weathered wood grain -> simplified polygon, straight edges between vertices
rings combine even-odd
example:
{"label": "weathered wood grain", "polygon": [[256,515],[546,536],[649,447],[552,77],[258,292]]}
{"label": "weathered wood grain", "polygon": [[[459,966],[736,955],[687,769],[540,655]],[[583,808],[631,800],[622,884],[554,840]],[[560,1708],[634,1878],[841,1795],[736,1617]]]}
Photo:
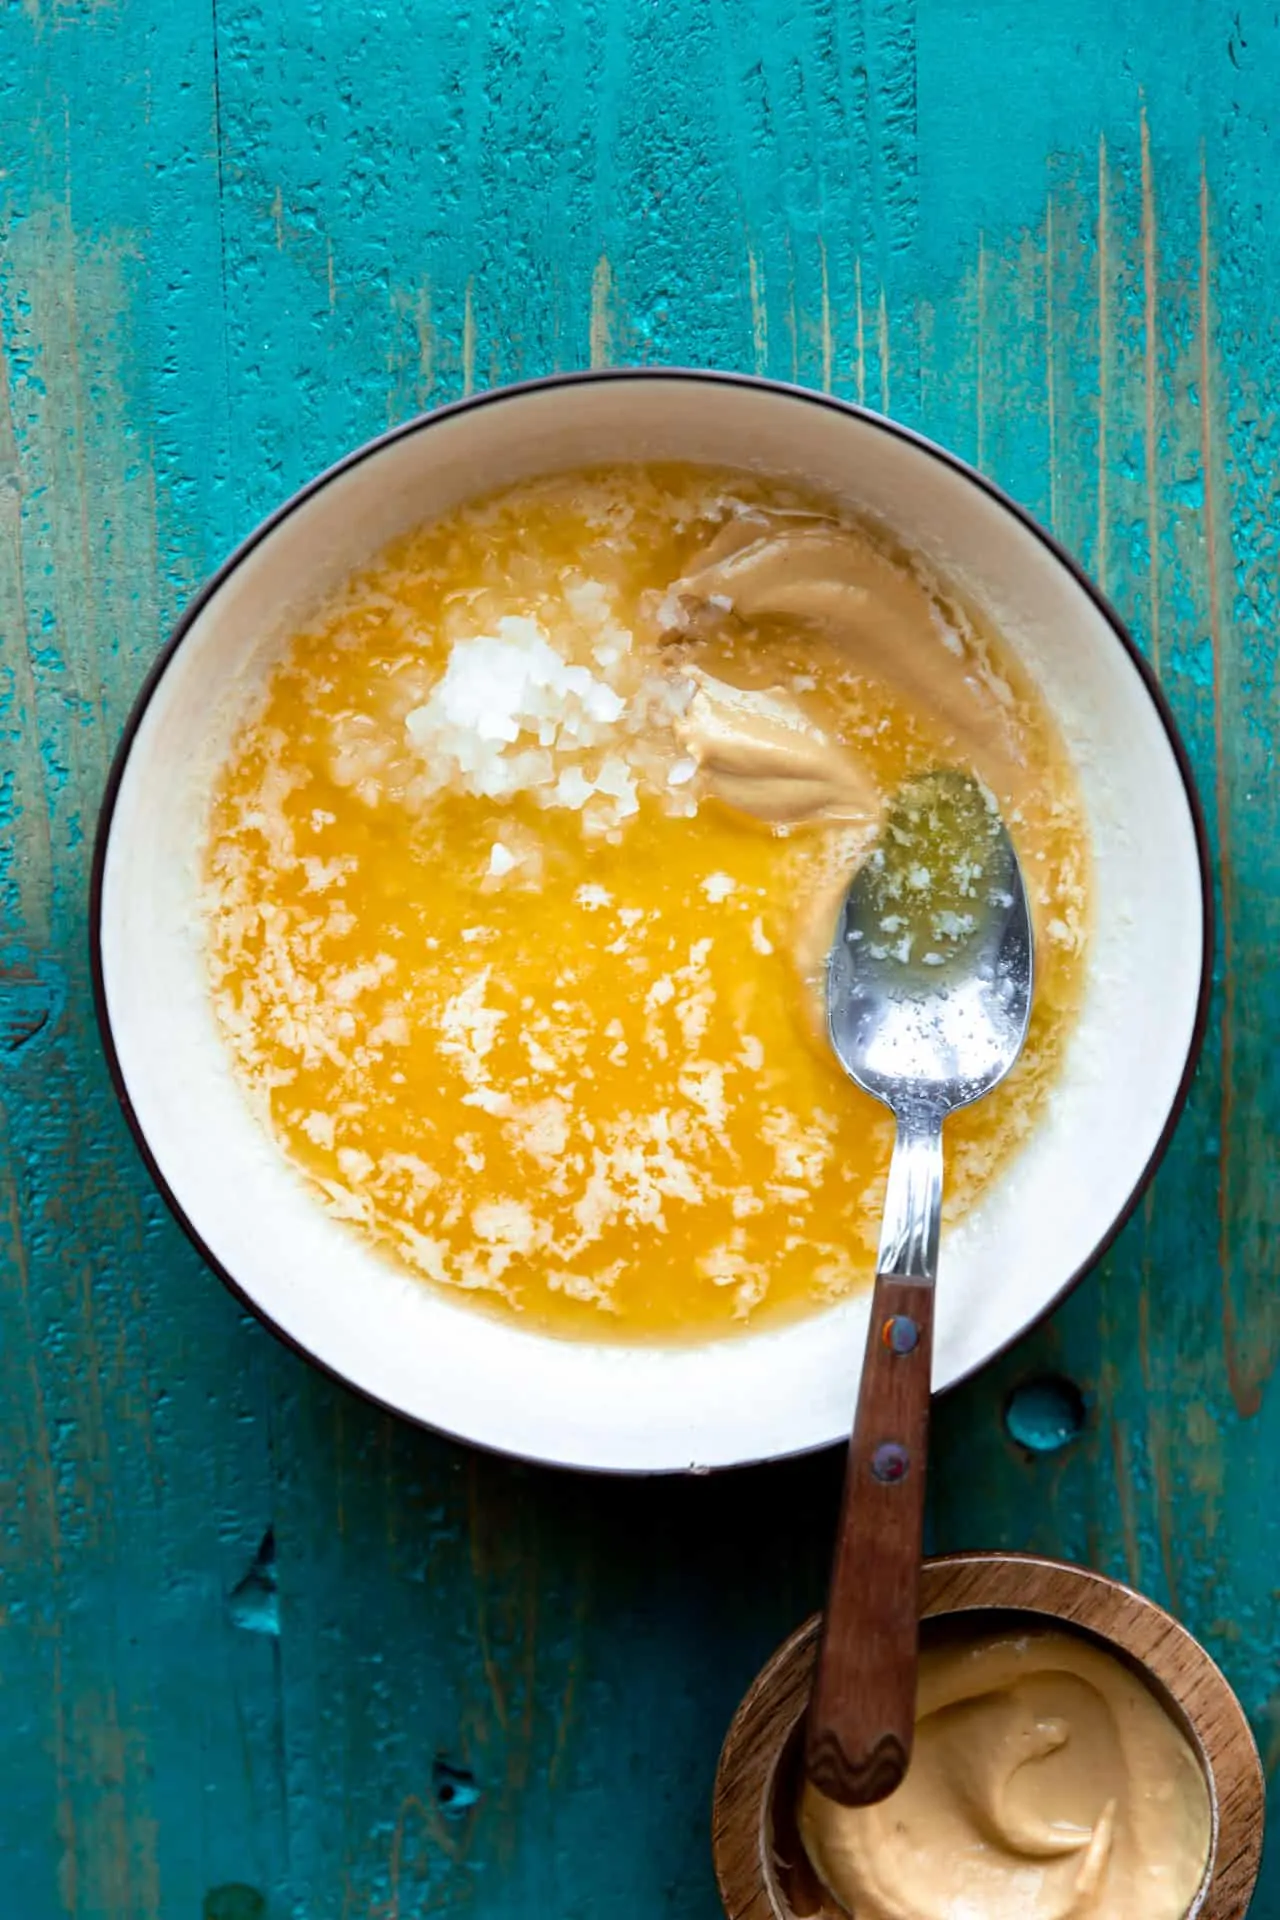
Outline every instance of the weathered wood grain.
{"label": "weathered wood grain", "polygon": [[[107,758],[138,680],[182,598],[234,539],[304,476],[386,422],[470,387],[594,358],[758,366],[883,406],[979,459],[1093,565],[1157,662],[1197,761],[1223,882],[1215,1019],[1192,1106],[1148,1206],[1054,1322],[938,1409],[932,1524],[936,1544],[1028,1547],[1087,1558],[1173,1604],[1225,1664],[1255,1720],[1270,1767],[1280,1758],[1276,1463],[1280,1459],[1276,1009],[1280,860],[1274,756],[1280,251],[1274,193],[1280,28],[1259,0],[1061,0],[672,0],[414,0],[216,0],[13,0],[0,10],[0,1669],[0,1855],[14,1919],[400,1920],[434,1911],[585,1918],[716,1912],[705,1826],[716,1749],[740,1688],[820,1593],[839,1470],[826,1459],[706,1484],[611,1489],[481,1459],[394,1426],[307,1371],[241,1318],[162,1215],[115,1116],[91,1028],[83,946],[87,845]],[[1081,1383],[1091,1415],[1075,1447],[1031,1460],[1004,1433],[1003,1398],[1026,1373],[1050,1366]],[[1270,1862],[1254,1912],[1280,1920],[1280,1863]]]}

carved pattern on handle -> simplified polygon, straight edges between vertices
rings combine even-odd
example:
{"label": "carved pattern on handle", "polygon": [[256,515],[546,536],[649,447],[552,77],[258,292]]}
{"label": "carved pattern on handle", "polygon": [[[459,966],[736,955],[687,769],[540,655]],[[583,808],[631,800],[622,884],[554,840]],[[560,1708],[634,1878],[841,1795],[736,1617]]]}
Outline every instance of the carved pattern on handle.
{"label": "carved pattern on handle", "polygon": [[897,1737],[887,1732],[880,1738],[864,1761],[859,1764],[851,1763],[834,1735],[826,1730],[808,1745],[806,1753],[806,1772],[811,1783],[828,1798],[841,1805],[853,1807],[874,1804],[888,1797],[900,1784],[907,1770],[909,1755]]}

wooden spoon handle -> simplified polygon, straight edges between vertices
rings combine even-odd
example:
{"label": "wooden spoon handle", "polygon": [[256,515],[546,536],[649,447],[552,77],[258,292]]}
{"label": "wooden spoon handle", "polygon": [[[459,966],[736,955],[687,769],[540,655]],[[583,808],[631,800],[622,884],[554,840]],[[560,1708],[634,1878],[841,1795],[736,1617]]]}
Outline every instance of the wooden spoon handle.
{"label": "wooden spoon handle", "polygon": [[901,1781],[910,1759],[915,1723],[920,1571],[931,1381],[934,1287],[930,1282],[881,1274],[877,1279],[815,1683],[806,1730],[805,1770],[815,1788],[846,1807],[870,1804],[887,1797]]}

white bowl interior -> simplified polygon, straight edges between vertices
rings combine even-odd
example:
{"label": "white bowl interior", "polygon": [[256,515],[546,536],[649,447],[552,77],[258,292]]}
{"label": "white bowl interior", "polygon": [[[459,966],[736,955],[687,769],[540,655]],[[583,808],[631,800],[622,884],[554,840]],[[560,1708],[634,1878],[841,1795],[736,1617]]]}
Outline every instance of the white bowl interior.
{"label": "white bowl interior", "polygon": [[479,492],[543,471],[608,460],[662,456],[753,467],[817,484],[895,527],[992,613],[1035,677],[1069,740],[1091,825],[1095,866],[1090,986],[1061,1081],[1035,1135],[942,1252],[934,1383],[944,1387],[982,1362],[1034,1320],[1092,1255],[1141,1180],[1171,1111],[1192,1043],[1203,961],[1201,879],[1193,818],[1175,754],[1140,672],[1093,599],[1042,539],[963,471],[881,424],[782,390],[656,374],[518,391],[424,422],[337,471],[242,551],[191,621],[142,712],[118,789],[103,868],[100,940],[105,1007],[128,1101],[165,1183],[199,1239],[261,1312],[304,1350],[392,1408],[471,1441],[542,1460],[595,1468],[647,1471],[718,1467],[835,1442],[848,1432],[868,1308],[860,1297],[787,1328],[683,1348],[580,1344],[546,1338],[458,1304],[392,1265],[318,1208],[248,1108],[214,1024],[207,990],[198,893],[210,780],[286,631],[312,600],[400,530]]}

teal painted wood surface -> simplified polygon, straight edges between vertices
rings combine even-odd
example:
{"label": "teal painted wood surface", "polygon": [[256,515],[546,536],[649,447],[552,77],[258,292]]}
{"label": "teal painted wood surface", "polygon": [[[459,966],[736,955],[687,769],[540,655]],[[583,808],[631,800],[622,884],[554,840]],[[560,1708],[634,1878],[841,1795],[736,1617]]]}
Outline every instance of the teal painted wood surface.
{"label": "teal painted wood surface", "polygon": [[[430,1913],[582,1920],[714,1916],[706,1815],[718,1741],[737,1696],[766,1652],[818,1600],[839,1470],[830,1457],[708,1482],[622,1487],[519,1468],[401,1428],[309,1371],[242,1316],[170,1225],[124,1135],[92,1031],[85,954],[87,848],[108,758],[139,680],[182,600],[229,546],[301,479],[386,423],[478,385],[591,361],[689,361],[766,370],[880,405],[974,457],[1075,547],[1118,601],[1162,675],[1197,762],[1220,874],[1220,941],[1211,1033],[1191,1107],[1152,1195],[1103,1266],[1046,1327],[940,1408],[930,1523],[935,1544],[1040,1548],[1089,1560],[1171,1603],[1223,1661],[1253,1716],[1270,1773],[1280,1759],[1280,1189],[1275,1174],[1280,839],[1274,767],[1280,272],[1277,11],[1254,0],[605,0],[3,0],[0,31],[0,1903],[5,1920],[411,1920]],[[1007,1434],[1006,1395],[1048,1369],[1079,1384],[1087,1425],[1073,1446],[1038,1454]],[[1280,1853],[1271,1853],[1254,1915],[1280,1920]]]}

